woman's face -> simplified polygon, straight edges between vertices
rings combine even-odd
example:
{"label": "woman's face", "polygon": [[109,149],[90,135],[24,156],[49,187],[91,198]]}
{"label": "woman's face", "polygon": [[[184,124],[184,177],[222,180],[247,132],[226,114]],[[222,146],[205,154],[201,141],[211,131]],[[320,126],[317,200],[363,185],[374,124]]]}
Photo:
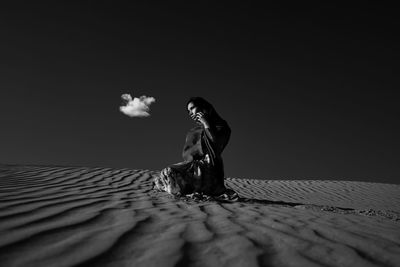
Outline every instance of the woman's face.
{"label": "woman's face", "polygon": [[196,113],[197,113],[201,111],[199,107],[195,106],[194,103],[190,102],[187,107],[189,115],[192,119],[196,121]]}

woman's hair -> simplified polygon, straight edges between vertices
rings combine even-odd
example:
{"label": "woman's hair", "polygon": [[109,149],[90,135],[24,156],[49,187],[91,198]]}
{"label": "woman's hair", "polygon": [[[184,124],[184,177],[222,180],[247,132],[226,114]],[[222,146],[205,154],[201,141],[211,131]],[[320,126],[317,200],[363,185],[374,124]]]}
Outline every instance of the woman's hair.
{"label": "woman's hair", "polygon": [[201,97],[190,97],[186,104],[186,109],[189,104],[189,103],[193,103],[194,105],[202,110],[206,111],[209,113],[211,113],[214,108],[213,107],[208,101]]}
{"label": "woman's hair", "polygon": [[193,103],[194,105],[207,113],[209,117],[209,119],[215,123],[219,123],[223,121],[224,121],[219,115],[216,111],[212,104],[208,102],[208,101],[201,97],[190,97],[186,104],[186,110],[189,103]]}

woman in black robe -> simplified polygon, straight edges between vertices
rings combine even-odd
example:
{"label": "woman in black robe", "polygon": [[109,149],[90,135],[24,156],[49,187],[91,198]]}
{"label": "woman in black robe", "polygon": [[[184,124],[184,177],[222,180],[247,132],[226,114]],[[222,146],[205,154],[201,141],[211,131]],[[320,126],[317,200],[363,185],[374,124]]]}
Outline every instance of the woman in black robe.
{"label": "woman in black robe", "polygon": [[223,161],[221,155],[230,138],[231,130],[227,122],[220,117],[212,105],[204,99],[200,97],[191,97],[187,103],[187,110],[190,117],[198,124],[188,132],[183,150],[183,157],[184,161],[179,163],[168,166],[161,171],[160,176],[155,177],[154,184],[154,188],[161,191],[165,191],[174,195],[179,196],[197,193],[206,195],[221,199],[234,201],[238,199],[238,195],[232,190],[225,187],[224,182],[224,172]]}

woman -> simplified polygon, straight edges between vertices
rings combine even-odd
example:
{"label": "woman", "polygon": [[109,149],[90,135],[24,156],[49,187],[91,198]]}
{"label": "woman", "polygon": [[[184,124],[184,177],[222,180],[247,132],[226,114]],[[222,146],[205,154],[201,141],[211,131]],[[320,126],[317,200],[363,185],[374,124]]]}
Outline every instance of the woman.
{"label": "woman", "polygon": [[238,199],[238,195],[232,190],[225,187],[224,182],[224,174],[223,161],[221,155],[229,140],[231,132],[230,128],[225,120],[220,117],[211,104],[201,97],[191,97],[187,103],[187,110],[190,116],[198,125],[190,130],[187,135],[183,153],[184,162],[174,164],[162,170],[160,176],[155,178],[154,183],[154,188],[178,196],[196,193],[212,196],[218,199],[234,201]]}

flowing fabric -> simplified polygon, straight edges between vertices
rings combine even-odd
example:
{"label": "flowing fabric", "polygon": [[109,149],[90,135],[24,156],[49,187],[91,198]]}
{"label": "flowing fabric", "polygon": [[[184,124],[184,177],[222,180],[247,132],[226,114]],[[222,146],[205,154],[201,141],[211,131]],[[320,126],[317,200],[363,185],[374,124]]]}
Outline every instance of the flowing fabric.
{"label": "flowing fabric", "polygon": [[179,163],[173,164],[165,168],[161,171],[160,176],[155,178],[154,183],[154,188],[175,195],[185,195],[195,193],[199,193],[213,196],[217,196],[228,192],[231,196],[233,191],[226,188],[224,184],[224,170],[223,161],[221,155],[230,138],[231,130],[227,122],[220,117],[211,106],[208,111],[207,119],[209,120],[210,128],[205,128],[201,125],[192,128],[187,134],[185,143],[182,154],[184,161]]}

